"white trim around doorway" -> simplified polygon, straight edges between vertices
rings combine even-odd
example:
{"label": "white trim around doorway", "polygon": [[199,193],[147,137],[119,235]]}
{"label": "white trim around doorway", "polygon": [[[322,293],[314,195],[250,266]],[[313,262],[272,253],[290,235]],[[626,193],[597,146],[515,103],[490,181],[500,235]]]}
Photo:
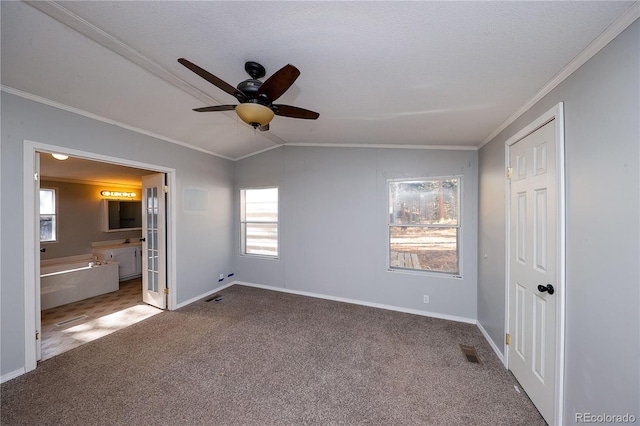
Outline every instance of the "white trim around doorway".
{"label": "white trim around doorway", "polygon": [[[510,138],[505,143],[505,165],[509,164],[509,148],[517,142],[553,120],[556,122],[556,158],[558,218],[557,233],[558,237],[557,246],[558,265],[556,282],[558,287],[557,294],[556,355],[555,359],[556,367],[555,388],[556,396],[554,418],[554,424],[562,424],[564,411],[564,378],[565,356],[565,307],[566,299],[565,295],[566,283],[565,277],[566,259],[566,244],[565,240],[566,216],[565,173],[564,104],[560,102]],[[509,290],[510,270],[509,266],[510,240],[509,230],[510,226],[510,187],[507,180],[505,186],[505,220],[505,323],[504,328],[509,334],[509,312],[510,294]],[[504,339],[504,366],[509,369],[509,347]],[[505,169],[505,181],[507,176]]]}
{"label": "white trim around doorway", "polygon": [[177,292],[176,257],[176,199],[174,191],[177,187],[176,182],[175,169],[116,157],[27,140],[25,140],[23,147],[23,198],[25,223],[24,228],[24,258],[25,334],[25,373],[35,369],[37,365],[37,360],[35,336],[36,328],[36,274],[40,263],[36,263],[38,248],[36,241],[36,217],[34,176],[36,172],[34,161],[36,152],[59,153],[90,160],[105,162],[124,166],[144,169],[160,173],[165,173],[170,190],[167,195],[167,287],[171,289],[168,299],[168,310],[176,309],[177,303],[176,296]]}

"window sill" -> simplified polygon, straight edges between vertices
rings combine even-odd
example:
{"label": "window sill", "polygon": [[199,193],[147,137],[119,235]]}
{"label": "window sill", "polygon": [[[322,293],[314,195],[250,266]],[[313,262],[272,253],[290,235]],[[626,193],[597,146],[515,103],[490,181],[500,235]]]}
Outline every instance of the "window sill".
{"label": "window sill", "polygon": [[247,254],[241,253],[239,257],[256,259],[267,260],[280,260],[280,257],[278,256],[261,255],[255,254]]}
{"label": "window sill", "polygon": [[431,271],[410,269],[394,268],[387,268],[387,272],[396,273],[401,273],[410,275],[414,275],[434,277],[440,278],[462,280],[463,276],[459,274],[448,273],[444,272],[435,272]]}

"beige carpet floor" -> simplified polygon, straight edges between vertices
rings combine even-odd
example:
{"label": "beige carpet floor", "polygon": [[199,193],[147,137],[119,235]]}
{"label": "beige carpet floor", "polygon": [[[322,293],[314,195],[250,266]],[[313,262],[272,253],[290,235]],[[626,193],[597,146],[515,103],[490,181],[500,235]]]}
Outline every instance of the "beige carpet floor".
{"label": "beige carpet floor", "polygon": [[[516,380],[504,368],[476,326],[384,310],[235,285],[221,292],[221,301],[199,301],[173,312],[164,312],[42,362],[37,369],[1,385],[1,425],[525,425],[530,426],[546,424],[525,394],[515,391]],[[481,363],[469,363],[458,345],[475,346]]]}

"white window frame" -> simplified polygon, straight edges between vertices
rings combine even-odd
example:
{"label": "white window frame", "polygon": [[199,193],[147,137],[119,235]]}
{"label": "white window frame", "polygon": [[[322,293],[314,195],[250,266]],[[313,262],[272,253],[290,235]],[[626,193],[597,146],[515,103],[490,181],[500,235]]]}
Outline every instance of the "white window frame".
{"label": "white window frame", "polygon": [[[54,238],[51,240],[46,240],[38,239],[41,244],[57,243],[59,241],[58,226],[58,221],[59,217],[58,212],[58,204],[59,199],[58,192],[58,188],[52,187],[39,187],[39,196],[42,191],[49,191],[53,192],[54,208],[54,214],[43,214],[49,216],[53,216],[54,220],[54,224],[53,228]],[[39,223],[43,215],[38,210]]]}
{"label": "white window frame", "polygon": [[[424,275],[429,275],[446,278],[462,279],[463,269],[463,228],[462,224],[463,212],[463,175],[447,175],[445,176],[403,178],[387,179],[386,190],[386,206],[387,238],[386,242],[387,250],[387,270],[391,272],[399,272]],[[428,228],[457,228],[457,235],[456,248],[458,268],[457,272],[438,271],[410,268],[403,268],[395,266],[391,267],[391,227],[400,226],[396,223],[392,223],[390,215],[393,211],[390,198],[390,184],[421,182],[445,180],[450,180],[453,179],[458,179],[458,200],[457,204],[458,210],[457,225],[445,224],[421,224],[407,225],[405,226]]]}
{"label": "white window frame", "polygon": [[[240,245],[240,256],[255,257],[269,259],[279,259],[280,253],[280,227],[279,223],[280,213],[280,191],[278,186],[270,186],[268,187],[255,187],[241,188],[239,196],[240,202],[240,225],[239,229]],[[245,213],[245,195],[246,191],[259,190],[265,190],[268,189],[277,189],[277,215],[278,219],[275,221],[260,221],[246,220]],[[276,255],[252,253],[247,253],[246,234],[244,230],[247,224],[272,224],[276,225]]]}

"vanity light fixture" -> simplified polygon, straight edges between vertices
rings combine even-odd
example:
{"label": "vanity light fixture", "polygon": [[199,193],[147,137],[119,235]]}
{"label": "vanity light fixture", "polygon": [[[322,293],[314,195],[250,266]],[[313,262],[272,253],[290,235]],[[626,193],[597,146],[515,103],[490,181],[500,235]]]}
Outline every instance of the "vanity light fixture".
{"label": "vanity light fixture", "polygon": [[58,160],[63,161],[68,159],[69,158],[68,155],[66,155],[58,153],[51,153],[52,157]]}
{"label": "vanity light fixture", "polygon": [[135,198],[137,194],[134,192],[128,192],[114,191],[103,190],[100,194],[104,197],[128,198]]}

